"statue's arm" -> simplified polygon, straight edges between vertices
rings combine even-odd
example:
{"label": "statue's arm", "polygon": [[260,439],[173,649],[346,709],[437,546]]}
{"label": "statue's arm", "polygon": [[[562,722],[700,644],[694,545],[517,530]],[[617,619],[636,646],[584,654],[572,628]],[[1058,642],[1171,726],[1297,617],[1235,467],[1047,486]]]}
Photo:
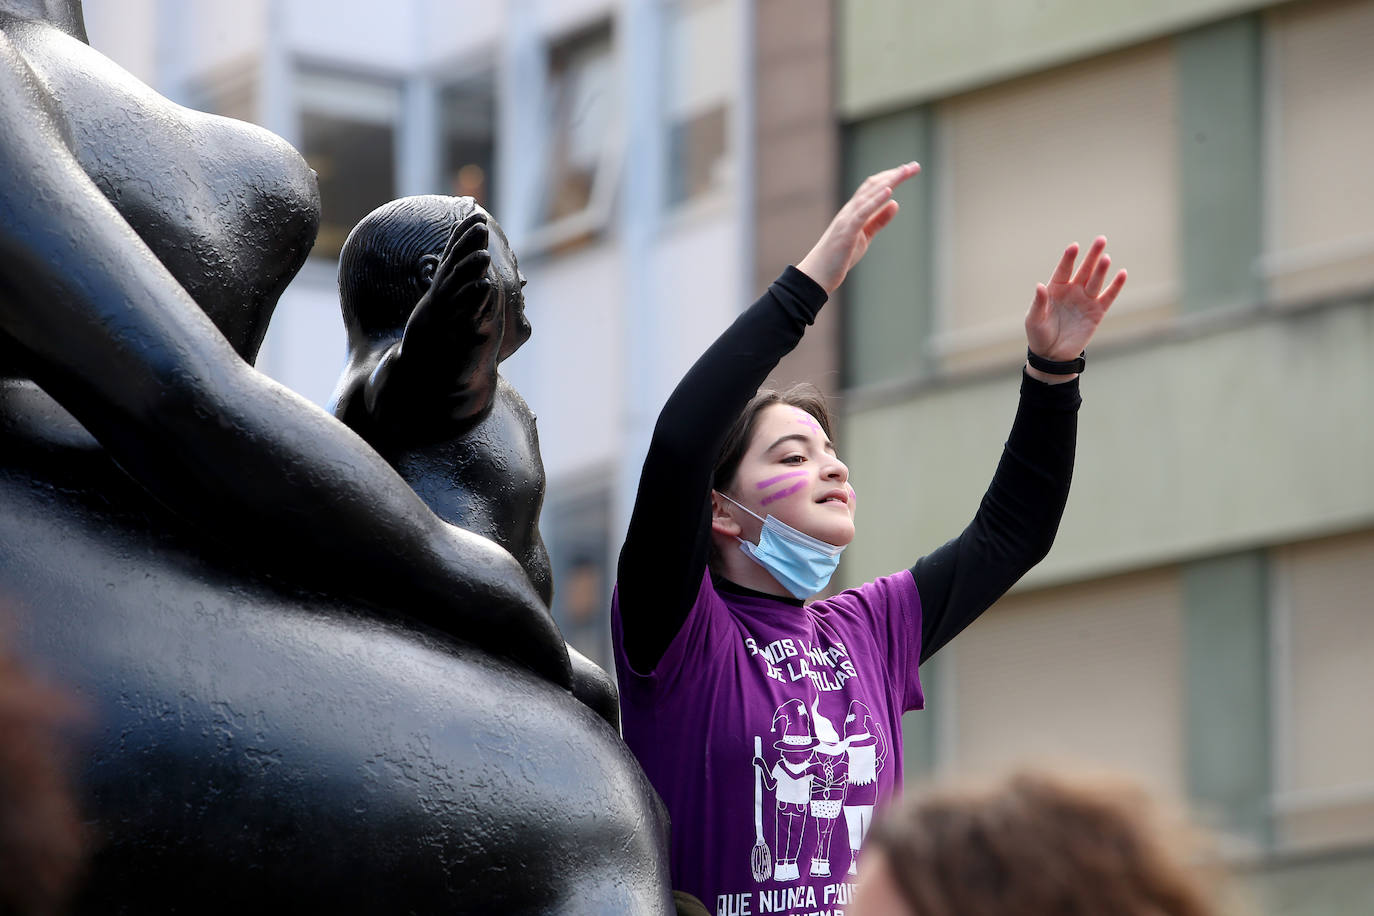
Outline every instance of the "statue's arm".
{"label": "statue's arm", "polygon": [[569,664],[562,638],[515,560],[491,541],[442,523],[371,448],[326,413],[248,366],[82,170],[46,107],[38,82],[6,37],[0,34],[0,327],[27,374],[81,421],[128,473],[173,510],[253,559],[343,594],[413,617],[508,657],[565,685],[569,683]]}

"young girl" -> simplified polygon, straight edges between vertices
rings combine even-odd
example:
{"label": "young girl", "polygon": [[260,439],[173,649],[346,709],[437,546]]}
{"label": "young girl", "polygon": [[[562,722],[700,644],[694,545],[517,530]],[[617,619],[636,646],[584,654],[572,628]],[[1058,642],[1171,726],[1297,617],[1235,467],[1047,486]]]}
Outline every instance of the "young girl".
{"label": "young girl", "polygon": [[[1029,350],[1017,415],[1000,465],[976,516],[962,534],[905,570],[808,605],[805,600],[825,588],[841,551],[854,537],[855,492],[830,437],[830,419],[819,396],[756,390],[897,211],[891,190],[920,170],[912,162],[867,178],[797,267],[788,269],[698,360],[666,403],[656,426],[620,560],[612,613],[624,735],[670,810],[673,886],[700,897],[713,912],[806,912],[847,903],[853,843],[829,842],[851,791],[856,818],[875,801],[873,789],[841,774],[850,746],[875,738],[892,751],[876,775],[878,803],[902,785],[900,715],[924,705],[917,666],[977,617],[1048,552],[1066,501],[1073,461],[1081,352],[1126,280],[1123,270],[1106,286],[1110,261],[1098,237],[1075,275],[1076,244],[1066,249],[1048,285],[1039,285],[1025,323]],[[809,805],[763,794],[780,772],[809,782]],[[856,701],[869,713],[868,729],[844,728]]]}

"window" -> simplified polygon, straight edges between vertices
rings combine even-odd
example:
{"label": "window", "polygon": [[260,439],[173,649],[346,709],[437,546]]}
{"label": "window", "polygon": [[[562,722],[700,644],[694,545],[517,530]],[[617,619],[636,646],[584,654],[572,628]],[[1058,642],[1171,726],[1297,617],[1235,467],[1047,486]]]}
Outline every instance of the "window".
{"label": "window", "polygon": [[610,641],[610,607],[611,573],[609,549],[610,494],[603,486],[554,486],[550,486],[541,526],[549,553],[554,584],[553,616],[569,644],[609,672],[613,671]]}
{"label": "window", "polygon": [[1181,797],[1185,784],[1183,702],[1183,622],[1179,578],[1175,570],[1158,570],[1004,598],[942,652],[952,652],[955,745],[954,762],[960,772],[994,772],[1024,758],[1067,758],[1126,770],[1166,796]]}
{"label": "window", "polygon": [[937,221],[949,249],[938,259],[947,276],[939,292],[935,349],[946,367],[1019,360],[1024,347],[1022,320],[1036,283],[1047,279],[1064,244],[1077,240],[1085,247],[1097,233],[1107,235],[1115,261],[1138,278],[1126,291],[1098,338],[1105,340],[1171,316],[1178,296],[1178,159],[1175,62],[1170,42],[1158,42],[950,99],[937,105],[941,174],[919,180],[940,182]]}
{"label": "window", "polygon": [[225,117],[257,123],[257,96],[258,84],[257,73],[250,65],[243,65],[218,69],[198,79],[189,87],[190,107]]}
{"label": "window", "polygon": [[495,184],[493,172],[494,161],[495,113],[493,82],[489,73],[448,85],[440,93],[443,191],[454,196],[471,196],[482,206],[490,211],[494,210],[493,195]]}
{"label": "window", "polygon": [[1282,301],[1374,287],[1374,234],[1369,217],[1374,208],[1374,117],[1367,116],[1374,108],[1374,3],[1369,0],[1341,0],[1281,6],[1268,19],[1272,126],[1269,149],[1270,200],[1268,252],[1263,261],[1272,294]]}
{"label": "window", "polygon": [[399,88],[392,84],[325,73],[301,73],[295,87],[300,113],[301,151],[311,167],[317,171],[322,209],[320,229],[312,257],[336,258],[351,228],[372,210],[397,196],[395,143],[400,104]]}
{"label": "window", "polygon": [[543,192],[540,207],[542,229],[533,237],[532,246],[564,248],[582,243],[604,228],[610,214],[619,142],[619,100],[616,86],[611,27],[607,22],[554,45],[549,54],[547,111],[549,127]]}
{"label": "window", "polygon": [[1369,698],[1374,695],[1374,614],[1370,614],[1370,595],[1374,593],[1374,532],[1366,532],[1294,545],[1276,551],[1275,601],[1278,635],[1279,730],[1276,810],[1282,843],[1295,847],[1374,842],[1374,729],[1370,728]]}
{"label": "window", "polygon": [[668,133],[667,203],[672,207],[708,195],[728,182],[730,165],[729,148],[730,99],[735,89],[737,39],[732,5],[718,0],[680,0],[669,8],[665,17],[667,33],[666,50],[667,60],[665,113]]}
{"label": "window", "polygon": [[[923,174],[896,189],[894,195],[903,212],[875,240],[870,250],[847,278],[843,289],[844,373],[846,386],[861,387],[920,377],[928,371],[934,272],[931,179]],[[844,133],[844,195],[852,193],[866,177],[898,162],[916,159],[932,174],[938,174],[931,161],[932,129],[929,109],[924,106],[858,122]]]}

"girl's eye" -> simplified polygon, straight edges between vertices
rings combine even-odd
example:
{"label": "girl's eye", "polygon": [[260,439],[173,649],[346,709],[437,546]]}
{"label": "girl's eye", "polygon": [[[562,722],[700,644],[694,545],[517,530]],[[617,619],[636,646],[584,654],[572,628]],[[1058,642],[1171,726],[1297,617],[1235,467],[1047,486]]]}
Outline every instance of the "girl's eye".
{"label": "girl's eye", "polygon": [[799,464],[804,460],[804,456],[798,455],[789,455],[782,460],[782,463]]}

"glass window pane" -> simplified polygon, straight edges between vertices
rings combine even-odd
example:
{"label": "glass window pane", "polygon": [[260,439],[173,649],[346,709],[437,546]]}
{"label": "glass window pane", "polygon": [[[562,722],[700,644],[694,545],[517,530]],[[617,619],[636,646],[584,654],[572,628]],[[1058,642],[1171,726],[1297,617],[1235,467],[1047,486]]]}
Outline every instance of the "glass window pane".
{"label": "glass window pane", "polygon": [[301,73],[294,90],[300,106],[301,152],[317,174],[321,199],[321,225],[312,257],[336,258],[351,228],[374,208],[396,197],[395,127],[399,114],[399,89],[391,84],[325,73]]}
{"label": "glass window pane", "polygon": [[1266,259],[1273,293],[1280,299],[1296,299],[1367,288],[1374,282],[1374,238],[1369,215],[1374,208],[1374,116],[1374,54],[1374,4],[1365,0],[1285,5],[1270,14],[1276,104],[1270,169],[1276,199],[1270,203],[1271,251]]}
{"label": "glass window pane", "polygon": [[495,188],[494,165],[495,109],[492,77],[488,74],[449,86],[441,94],[442,165],[445,192],[457,196],[470,196],[489,211],[496,209],[492,196]]}
{"label": "glass window pane", "polygon": [[667,55],[665,113],[668,137],[667,199],[670,205],[679,204],[712,191],[728,181],[730,100],[736,85],[738,43],[732,6],[719,0],[683,0],[668,7],[665,18]]}
{"label": "glass window pane", "polygon": [[617,101],[613,68],[611,31],[608,24],[554,46],[550,54],[550,109],[552,126],[543,210],[544,222],[551,222],[584,211],[590,203],[605,145],[609,140]]}
{"label": "glass window pane", "polygon": [[844,139],[844,194],[846,198],[869,175],[912,158],[923,163],[928,172],[906,183],[894,191],[902,213],[876,239],[862,261],[850,273],[840,293],[844,306],[844,374],[847,387],[857,387],[922,376],[926,369],[931,320],[933,280],[931,182],[940,171],[932,167],[929,110],[918,108],[862,121],[847,129]]}
{"label": "glass window pane", "polygon": [[1064,245],[1075,240],[1086,246],[1098,233],[1107,236],[1114,261],[1130,271],[1134,278],[1096,339],[1103,342],[1170,319],[1176,310],[1179,276],[1179,216],[1176,67],[1172,42],[1157,42],[942,101],[936,108],[942,139],[942,180],[948,181],[949,203],[941,208],[941,234],[949,239],[948,286],[940,301],[936,347],[946,367],[1015,363],[1024,357],[1023,319],[1037,282],[1047,279]]}

